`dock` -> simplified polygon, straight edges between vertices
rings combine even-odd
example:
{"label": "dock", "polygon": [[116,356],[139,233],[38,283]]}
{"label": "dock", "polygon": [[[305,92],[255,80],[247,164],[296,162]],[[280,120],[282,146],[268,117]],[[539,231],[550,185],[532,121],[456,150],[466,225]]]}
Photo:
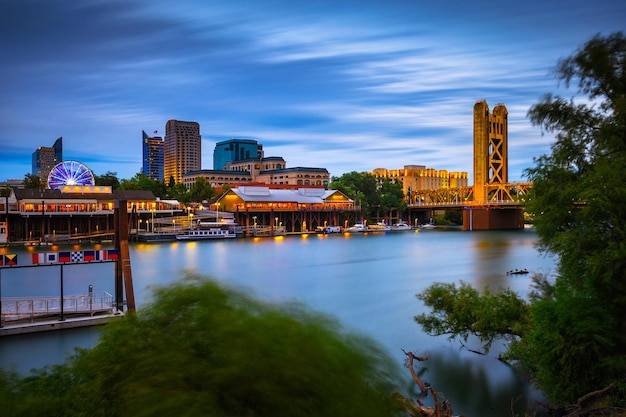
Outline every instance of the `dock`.
{"label": "dock", "polygon": [[123,317],[124,313],[119,311],[114,307],[112,295],[105,292],[95,292],[63,296],[63,306],[60,297],[9,297],[1,299],[0,337],[46,331],[50,331],[91,326],[104,325],[113,319]]}

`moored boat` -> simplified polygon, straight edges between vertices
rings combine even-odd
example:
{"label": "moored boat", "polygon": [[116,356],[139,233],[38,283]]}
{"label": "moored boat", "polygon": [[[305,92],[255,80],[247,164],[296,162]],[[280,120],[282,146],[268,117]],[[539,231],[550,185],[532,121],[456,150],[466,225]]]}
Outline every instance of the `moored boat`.
{"label": "moored boat", "polygon": [[366,225],[362,223],[356,223],[356,224],[352,226],[345,229],[344,231],[348,233],[361,233],[369,231]]}
{"label": "moored boat", "polygon": [[176,240],[198,240],[221,239],[234,238],[238,236],[228,229],[214,228],[208,229],[197,229],[187,230],[182,233],[176,235]]}
{"label": "moored boat", "polygon": [[411,226],[404,221],[399,221],[391,226],[391,230],[394,231],[400,231],[411,230],[412,228]]}

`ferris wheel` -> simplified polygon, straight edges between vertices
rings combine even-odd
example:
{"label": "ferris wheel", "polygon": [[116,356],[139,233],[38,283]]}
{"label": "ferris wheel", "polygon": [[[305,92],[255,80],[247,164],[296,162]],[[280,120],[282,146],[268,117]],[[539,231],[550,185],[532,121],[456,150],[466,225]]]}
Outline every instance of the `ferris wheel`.
{"label": "ferris wheel", "polygon": [[61,162],[54,166],[48,176],[48,187],[52,189],[57,189],[67,185],[92,186],[95,184],[94,177],[90,169],[85,165],[76,161],[70,160]]}

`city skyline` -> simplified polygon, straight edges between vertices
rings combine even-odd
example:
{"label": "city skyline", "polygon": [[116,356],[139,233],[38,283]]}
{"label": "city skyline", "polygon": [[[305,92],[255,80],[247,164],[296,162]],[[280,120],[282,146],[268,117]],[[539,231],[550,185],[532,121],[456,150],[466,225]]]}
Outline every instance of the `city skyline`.
{"label": "city skyline", "polygon": [[5,3],[0,20],[0,50],[7,59],[0,69],[0,146],[0,182],[31,173],[31,155],[39,146],[48,146],[62,135],[65,159],[81,160],[99,176],[110,170],[122,178],[130,178],[142,170],[141,131],[164,133],[169,119],[198,122],[202,139],[202,169],[213,169],[213,150],[218,142],[234,138],[248,138],[263,143],[266,156],[283,156],[288,167],[307,166],[325,167],[334,177],[350,171],[369,172],[377,168],[397,169],[411,164],[472,173],[473,107],[477,100],[486,100],[491,110],[500,102],[508,108],[509,144],[509,181],[523,181],[522,170],[533,165],[533,159],[549,151],[554,138],[531,126],[525,113],[548,92],[571,97],[576,90],[562,90],[551,73],[560,58],[568,56],[595,35],[625,30],[626,4],[615,0],[527,2],[502,5],[481,0],[475,2],[363,1],[316,2],[259,0],[249,4],[212,0],[82,2],[77,6],[61,0],[29,0]]}

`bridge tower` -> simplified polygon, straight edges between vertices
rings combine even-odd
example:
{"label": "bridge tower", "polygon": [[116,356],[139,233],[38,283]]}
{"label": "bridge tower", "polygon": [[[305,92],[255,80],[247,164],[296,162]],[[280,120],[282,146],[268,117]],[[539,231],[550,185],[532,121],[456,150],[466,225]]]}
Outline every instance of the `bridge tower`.
{"label": "bridge tower", "polygon": [[474,177],[473,181],[474,189],[474,201],[483,202],[488,200],[487,186],[508,183],[508,112],[504,104],[496,104],[491,115],[486,100],[478,100],[474,106]]}

